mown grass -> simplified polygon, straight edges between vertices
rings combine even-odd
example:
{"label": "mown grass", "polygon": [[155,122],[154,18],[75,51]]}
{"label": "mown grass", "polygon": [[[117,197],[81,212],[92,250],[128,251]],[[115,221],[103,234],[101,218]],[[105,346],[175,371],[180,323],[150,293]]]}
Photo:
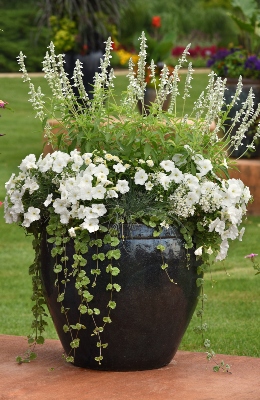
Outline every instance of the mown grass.
{"label": "mown grass", "polygon": [[[260,276],[255,276],[251,263],[243,257],[252,252],[259,253],[259,235],[260,217],[249,217],[245,224],[246,230],[243,241],[231,243],[230,252],[224,266],[220,263],[215,266],[211,274],[206,275],[205,291],[209,299],[206,305],[205,321],[209,326],[209,330],[205,336],[211,340],[213,349],[218,353],[242,355],[259,357],[260,353],[259,338]],[[15,225],[6,225],[3,219],[3,208],[0,208],[0,291],[1,295],[0,310],[0,334],[23,335],[30,333],[30,326],[31,320],[30,305],[31,283],[28,274],[28,268],[33,259],[33,254],[30,237],[26,237],[23,231]],[[28,85],[18,78],[0,78],[0,93],[1,99],[8,101],[13,111],[1,110],[0,132],[6,135],[0,138],[0,201],[4,199],[5,193],[4,184],[13,172],[17,171],[17,167],[25,156],[30,153],[34,153],[38,156],[42,150],[42,128],[40,122],[34,118],[31,105],[28,101]],[[192,331],[199,322],[198,318],[194,315],[181,344],[181,350],[204,351],[201,345],[201,338]],[[198,74],[193,81],[192,95],[188,102],[186,110],[191,110],[193,101],[197,98],[207,81],[207,74]],[[126,77],[118,76],[116,80],[116,91],[124,90],[126,86]],[[45,337],[56,338],[56,333],[50,319]],[[43,78],[35,78],[34,82],[42,87],[43,92],[48,92]],[[215,281],[212,289],[211,279]],[[185,79],[181,77],[181,86]]]}

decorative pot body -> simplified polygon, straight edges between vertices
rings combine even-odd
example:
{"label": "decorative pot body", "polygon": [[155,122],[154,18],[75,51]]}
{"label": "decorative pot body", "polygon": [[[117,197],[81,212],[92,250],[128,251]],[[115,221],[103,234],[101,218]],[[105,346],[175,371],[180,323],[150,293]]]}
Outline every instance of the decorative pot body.
{"label": "decorative pot body", "polygon": [[[243,86],[239,101],[237,103],[232,109],[229,114],[231,118],[235,117],[237,111],[241,108],[247,97],[251,86],[255,95],[254,107],[255,111],[260,101],[260,80],[256,80],[243,78]],[[245,152],[247,148],[246,146],[250,144],[255,133],[258,125],[259,121],[256,121],[250,128],[242,142],[242,143],[237,150],[231,149],[230,152],[230,156],[235,158],[239,158]],[[228,89],[225,93],[227,104],[231,102],[234,95],[236,91],[238,79],[234,79],[228,78],[226,87]],[[254,147],[256,148],[255,152],[248,152],[241,158],[256,158],[260,157],[260,143],[256,142]],[[235,133],[238,129],[241,123],[236,123],[234,128],[232,130],[231,135]],[[226,121],[227,130],[231,123],[229,125],[229,120]]]}
{"label": "decorative pot body", "polygon": [[[116,308],[112,310],[110,315],[112,323],[106,324],[104,331],[101,335],[102,343],[108,343],[108,347],[103,350],[103,359],[100,365],[93,359],[99,355],[96,335],[91,336],[94,326],[92,317],[86,314],[80,316],[80,323],[85,325],[86,329],[79,331],[80,347],[75,349],[74,362],[76,366],[94,369],[117,371],[141,370],[159,368],[168,364],[175,354],[195,309],[200,289],[196,286],[197,272],[197,265],[193,249],[190,253],[190,259],[187,263],[187,251],[184,247],[184,241],[177,228],[173,227],[162,232],[160,238],[153,238],[153,229],[145,226],[136,224],[131,226],[125,225],[120,226],[121,241],[119,247],[121,254],[120,260],[113,262],[113,266],[119,266],[121,273],[113,278],[113,282],[121,285],[121,292],[113,291],[113,299],[116,303]],[[60,311],[60,305],[57,301],[58,291],[54,283],[57,277],[53,270],[54,263],[50,253],[52,245],[46,242],[46,235],[43,235],[41,257],[42,268],[41,272],[47,304],[59,337],[66,353],[72,355],[70,345],[72,339],[69,332],[64,334],[63,325],[69,323]],[[98,326],[103,326],[102,317],[108,314],[107,307],[112,292],[106,290],[107,284],[111,283],[111,276],[105,270],[110,260],[98,264],[102,272],[97,278],[97,285],[89,290],[94,297],[90,304],[91,308],[100,308],[101,314],[95,316]],[[76,324],[79,320],[79,298],[72,276],[67,286],[63,304],[65,308],[69,308],[68,319],[70,324]],[[91,253],[88,252],[86,269],[96,268],[96,262],[91,257],[96,251],[91,247]],[[73,246],[70,242],[67,246],[67,254],[71,262],[74,251]],[[168,264],[168,273],[175,283],[170,281],[165,271],[161,269],[162,262]],[[156,247],[159,243],[165,246],[163,262],[161,253]],[[108,244],[98,251],[100,252],[109,250]],[[59,281],[63,279],[60,272]]]}
{"label": "decorative pot body", "polygon": [[[82,76],[84,86],[87,93],[90,99],[94,98],[93,97],[93,90],[94,78],[95,74],[99,72],[100,63],[100,59],[103,59],[103,53],[101,49],[96,51],[92,51],[88,54],[84,55],[79,54],[72,51],[65,53],[65,62],[64,66],[65,70],[68,74],[73,83],[75,82],[72,80],[73,74],[77,59],[82,63],[82,67],[83,77]],[[74,86],[73,87],[77,96],[78,93]]]}
{"label": "decorative pot body", "polygon": [[[144,105],[145,113],[148,114],[149,114],[149,108],[156,98],[156,93],[155,89],[150,87],[146,87],[145,91],[144,100]],[[169,94],[164,102],[162,109],[165,111],[167,111],[169,107],[170,103],[170,96]],[[142,105],[141,101],[138,101],[138,108],[140,113],[142,114]]]}

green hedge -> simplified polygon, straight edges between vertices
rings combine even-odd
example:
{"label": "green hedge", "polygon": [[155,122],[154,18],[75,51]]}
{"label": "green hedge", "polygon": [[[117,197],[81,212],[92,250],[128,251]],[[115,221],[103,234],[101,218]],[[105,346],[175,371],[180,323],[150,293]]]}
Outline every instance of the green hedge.
{"label": "green hedge", "polygon": [[42,29],[40,32],[36,25],[36,21],[35,19],[36,11],[33,6],[32,8],[12,9],[2,9],[0,13],[0,40],[0,72],[17,72],[19,69],[16,58],[21,50],[27,57],[26,64],[29,71],[41,71],[42,67],[41,63],[46,51],[46,47],[49,42],[49,33],[47,29]]}

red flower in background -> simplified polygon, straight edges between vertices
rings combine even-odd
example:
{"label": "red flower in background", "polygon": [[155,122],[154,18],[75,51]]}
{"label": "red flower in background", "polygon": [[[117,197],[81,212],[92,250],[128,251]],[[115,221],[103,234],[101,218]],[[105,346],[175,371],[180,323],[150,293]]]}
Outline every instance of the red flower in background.
{"label": "red flower in background", "polygon": [[161,26],[161,17],[159,16],[154,16],[153,18],[152,16],[152,20],[151,22],[153,27],[158,28],[162,27]]}

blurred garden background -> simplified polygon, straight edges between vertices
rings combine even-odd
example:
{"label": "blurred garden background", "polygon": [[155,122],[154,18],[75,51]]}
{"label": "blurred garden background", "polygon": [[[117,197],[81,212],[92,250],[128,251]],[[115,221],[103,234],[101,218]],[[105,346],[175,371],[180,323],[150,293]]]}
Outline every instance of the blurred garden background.
{"label": "blurred garden background", "polygon": [[[103,22],[97,29],[100,37],[110,34],[114,42],[114,53],[111,64],[116,68],[126,68],[130,56],[135,57],[138,47],[138,38],[143,29],[149,35],[154,58],[173,67],[185,46],[191,42],[190,58],[195,69],[205,68],[210,57],[220,49],[228,49],[233,46],[242,46],[245,40],[234,17],[240,13],[235,4],[246,4],[248,16],[243,27],[247,29],[247,22],[252,16],[250,34],[259,35],[255,30],[259,19],[260,0],[184,0],[180,2],[176,0],[151,0],[147,2],[140,0],[114,1],[117,12],[108,4],[113,2],[102,1],[109,8],[95,8],[95,1],[89,1],[91,6],[86,12],[96,14],[89,29],[96,27],[96,20]],[[259,337],[260,275],[256,276],[250,260],[244,258],[247,254],[260,252],[259,238],[260,216],[249,216],[245,223],[246,231],[243,241],[232,243],[230,253],[224,265],[218,263],[212,271],[205,290],[209,298],[206,308],[206,320],[209,326],[207,337],[211,339],[214,352],[260,357]],[[32,72],[41,72],[43,58],[50,40],[56,40],[56,47],[61,51],[73,51],[76,47],[80,54],[88,54],[89,46],[81,36],[77,41],[78,24],[70,24],[70,16],[59,15],[61,1],[10,0],[6,2],[0,1],[0,73],[18,72],[19,68],[15,59],[21,50],[27,56],[26,63],[28,70]],[[3,218],[3,207],[1,207],[0,240],[0,334],[25,335],[30,334],[31,312],[29,265],[33,262],[33,252],[30,237],[25,237],[24,232],[15,225],[6,225]],[[27,154],[34,153],[39,157],[43,147],[43,135],[41,123],[35,118],[29,101],[28,88],[21,78],[5,77],[0,79],[0,98],[9,103],[11,110],[1,109],[0,132],[4,136],[0,138],[0,201],[4,201],[5,192],[4,185],[21,161]],[[199,322],[195,314],[181,345],[181,350],[204,351],[201,345],[201,338],[192,331]],[[192,106],[208,79],[206,71],[196,75],[193,83],[192,96],[188,100]],[[126,76],[119,74],[116,80],[116,91],[121,91],[126,84]],[[48,96],[48,90],[43,77],[36,77],[32,79]],[[46,337],[57,338],[51,320],[46,330]],[[79,5],[81,1],[66,2]]]}

